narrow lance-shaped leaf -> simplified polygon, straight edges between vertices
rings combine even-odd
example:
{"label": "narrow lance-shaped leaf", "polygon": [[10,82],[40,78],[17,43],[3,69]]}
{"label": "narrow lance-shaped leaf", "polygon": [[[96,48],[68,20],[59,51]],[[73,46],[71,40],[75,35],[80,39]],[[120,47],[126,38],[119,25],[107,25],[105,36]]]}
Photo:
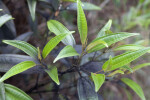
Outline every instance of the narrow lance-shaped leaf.
{"label": "narrow lance-shaped leaf", "polygon": [[56,67],[52,68],[54,69],[49,70],[45,70],[51,78],[53,81],[59,85],[60,83],[58,77],[58,72]]}
{"label": "narrow lance-shaped leaf", "polygon": [[80,38],[82,45],[85,45],[87,40],[87,31],[88,31],[87,27],[87,23],[86,18],[84,12],[82,8],[82,4],[80,0],[77,0],[77,20],[78,28],[80,36]]}
{"label": "narrow lance-shaped leaf", "polygon": [[[115,51],[122,50],[133,50],[131,51],[138,50],[144,48],[145,48],[145,47],[141,45],[131,44],[125,44],[127,45],[122,45],[117,47],[114,49]],[[150,51],[149,52],[150,54]]]}
{"label": "narrow lance-shaped leaf", "polygon": [[[54,33],[55,35],[59,35],[63,33],[74,33],[74,31],[69,31],[64,25],[59,22],[55,20],[51,20],[47,22],[48,27],[50,31]],[[61,41],[66,45],[69,45],[74,46],[76,44],[75,41],[74,36],[73,38],[72,34],[71,34],[67,36]]]}
{"label": "narrow lance-shaped leaf", "polygon": [[135,92],[136,92],[136,93],[142,100],[146,100],[146,99],[143,92],[142,88],[135,82],[130,79],[126,78],[122,78],[121,81],[125,83],[127,85]]}
{"label": "narrow lance-shaped leaf", "polygon": [[123,69],[126,70],[124,71],[129,70],[129,72],[133,73],[132,67],[131,69],[130,66],[126,65],[123,66],[119,69]]}
{"label": "narrow lance-shaped leaf", "polygon": [[36,64],[32,61],[25,61],[23,62],[18,64],[14,66],[6,73],[0,78],[0,82],[2,82],[7,79],[11,77],[24,71],[30,68],[35,66]]}
{"label": "narrow lance-shaped leaf", "polygon": [[6,100],[34,100],[32,98],[23,91],[16,87],[9,84],[4,84],[6,93]]}
{"label": "narrow lance-shaped leaf", "polygon": [[113,72],[108,75],[108,77],[111,77],[117,74],[123,74],[125,73],[121,70],[117,70]]}
{"label": "narrow lance-shaped leaf", "polygon": [[[143,55],[148,51],[150,50],[150,47],[146,48],[134,51],[130,51],[117,56],[113,58],[112,59],[112,65],[111,69],[107,70],[110,71],[111,71],[121,67],[129,63]],[[105,72],[106,70],[108,65],[108,61],[106,61],[103,65],[103,67],[102,67]]]}
{"label": "narrow lance-shaped leaf", "polygon": [[35,21],[35,13],[37,1],[35,0],[27,0],[28,5],[31,16],[33,21]]}
{"label": "narrow lance-shaped leaf", "polygon": [[87,46],[87,52],[89,53],[97,51],[94,49],[98,46],[96,45],[102,44],[107,47],[108,47],[107,43],[106,42],[101,40],[96,40],[98,41],[95,41],[91,43]]}
{"label": "narrow lance-shaped leaf", "polygon": [[108,61],[108,65],[106,69],[106,71],[111,69],[112,65],[112,56],[110,56]]}
{"label": "narrow lance-shaped leaf", "polygon": [[[147,66],[150,66],[150,63],[144,63],[139,65],[138,65],[132,68],[133,72],[135,72],[135,71]],[[132,72],[127,72],[130,73]]]}
{"label": "narrow lance-shaped leaf", "polygon": [[[5,87],[3,82],[0,82],[0,100],[6,100],[5,95]],[[0,76],[0,78],[1,78],[1,77]]]}
{"label": "narrow lance-shaped leaf", "polygon": [[112,24],[112,20],[109,20],[105,25],[100,31],[97,36],[98,37],[96,38],[101,37],[106,35],[106,31],[110,30]]}
{"label": "narrow lance-shaped leaf", "polygon": [[79,55],[76,51],[72,46],[69,45],[67,46],[60,51],[60,52],[53,62],[54,62],[54,63],[60,59],[67,57],[75,56]]}
{"label": "narrow lance-shaped leaf", "polygon": [[[137,35],[140,35],[136,33],[134,33],[120,32],[119,33],[115,33],[106,35],[95,39],[91,42],[94,42],[98,40],[101,40],[106,42],[108,46],[112,45],[112,44],[122,40],[129,37]],[[102,44],[100,44],[95,47],[95,51],[101,50],[102,49],[106,47]]]}
{"label": "narrow lance-shaped leaf", "polygon": [[2,16],[0,16],[0,27],[6,23],[8,21],[12,19],[13,19],[11,15],[6,14]]}
{"label": "narrow lance-shaped leaf", "polygon": [[43,58],[45,59],[50,52],[56,47],[56,45],[68,35],[70,35],[70,33],[63,33],[65,34],[61,34],[56,36],[49,41],[44,48],[42,54]]}
{"label": "narrow lance-shaped leaf", "polygon": [[64,2],[76,2],[76,0],[61,0]]}
{"label": "narrow lance-shaped leaf", "polygon": [[35,47],[28,43],[23,41],[15,40],[3,40],[4,43],[8,44],[17,48],[20,49],[33,58],[37,59],[38,53],[37,49]]}
{"label": "narrow lance-shaped leaf", "polygon": [[95,86],[95,91],[98,92],[98,91],[104,82],[105,80],[105,75],[103,74],[97,74],[91,73],[91,76],[94,82]]}

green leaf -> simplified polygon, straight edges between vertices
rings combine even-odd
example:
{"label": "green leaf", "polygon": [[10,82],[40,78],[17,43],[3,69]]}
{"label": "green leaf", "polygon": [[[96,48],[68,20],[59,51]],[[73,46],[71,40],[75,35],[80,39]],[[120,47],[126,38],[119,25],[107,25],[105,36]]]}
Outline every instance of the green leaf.
{"label": "green leaf", "polygon": [[22,62],[14,66],[6,73],[0,78],[0,82],[2,82],[7,79],[11,77],[24,71],[30,68],[35,66],[36,64],[32,61],[26,61]]}
{"label": "green leaf", "polygon": [[[150,47],[149,47],[147,48],[146,48],[134,51],[130,51],[117,56],[113,58],[112,59],[112,66],[110,70],[108,71],[111,71],[121,67],[129,63],[143,55],[148,51],[150,50]],[[104,71],[105,71],[108,65],[108,61],[106,61],[103,65],[103,67],[102,67]]]}
{"label": "green leaf", "polygon": [[[75,31],[69,31],[64,25],[59,22],[55,20],[49,20],[47,23],[49,30],[55,34],[55,35],[59,35],[63,33],[72,33]],[[69,45],[74,46],[76,44],[75,41],[74,37],[71,35],[73,34],[66,36],[66,38],[61,41],[66,45]]]}
{"label": "green leaf", "polygon": [[122,50],[136,50],[140,49],[145,48],[144,46],[133,44],[125,44],[127,45],[122,45],[117,47],[114,49],[115,51]]}
{"label": "green leaf", "polygon": [[56,67],[52,68],[54,69],[49,70],[45,70],[51,78],[53,81],[59,85],[60,83],[58,77],[58,72]]}
{"label": "green leaf", "polygon": [[123,74],[125,73],[121,70],[117,70],[113,72],[108,75],[108,77],[111,77],[119,73],[122,74]]}
{"label": "green leaf", "polygon": [[[95,39],[91,42],[94,42],[98,40],[105,41],[107,44],[109,46],[114,43],[115,43],[124,39],[132,36],[138,35],[140,34],[134,33],[130,33],[122,32],[118,32],[120,33],[115,33],[106,35]],[[100,44],[95,47],[95,51],[101,50],[102,49],[106,47],[102,44]]]}
{"label": "green leaf", "polygon": [[130,79],[126,78],[122,78],[121,81],[125,83],[127,85],[132,89],[133,89],[133,91],[137,93],[137,94],[142,100],[146,100],[146,99],[143,92],[142,88],[135,82]]}
{"label": "green leaf", "polygon": [[35,0],[27,0],[28,5],[31,16],[33,21],[35,21],[35,14],[37,1]]}
{"label": "green leaf", "polygon": [[68,35],[72,34],[70,33],[66,33],[68,34],[65,33],[63,34],[61,34],[56,36],[49,41],[44,48],[42,54],[43,58],[45,59],[50,52],[56,47],[56,45]]}
{"label": "green leaf", "polygon": [[11,15],[6,14],[2,16],[0,16],[0,27],[6,23],[8,21],[12,19],[13,19]]}
{"label": "green leaf", "polygon": [[77,20],[78,28],[80,36],[80,38],[82,45],[85,45],[87,40],[87,33],[88,31],[86,18],[84,12],[82,8],[82,4],[80,0],[77,0]]}
{"label": "green leaf", "polygon": [[16,87],[9,84],[4,84],[6,93],[6,100],[34,100],[32,98],[23,91]]}
{"label": "green leaf", "polygon": [[60,52],[53,62],[54,63],[60,59],[67,57],[75,56],[79,55],[76,51],[72,46],[68,45],[69,46],[64,47]]}
{"label": "green leaf", "polygon": [[96,45],[102,44],[107,47],[108,47],[107,43],[106,42],[101,40],[96,40],[98,41],[95,41],[91,43],[87,46],[87,52],[89,53],[97,51],[94,49],[98,46]]}
{"label": "green leaf", "polygon": [[132,74],[133,72],[133,70],[127,65],[125,65],[120,68],[122,69],[129,70]]}
{"label": "green leaf", "polygon": [[15,40],[3,40],[4,43],[8,44],[17,48],[20,49],[33,58],[37,59],[38,53],[37,49],[35,47],[28,43],[23,41]]}
{"label": "green leaf", "polygon": [[41,62],[42,59],[41,54],[39,47],[37,47],[38,54],[38,58]]}
{"label": "green leaf", "polygon": [[104,82],[105,80],[105,75],[103,74],[97,74],[91,73],[91,76],[94,82],[95,86],[95,91],[98,92],[98,91]]}
{"label": "green leaf", "polygon": [[98,37],[96,38],[101,37],[106,35],[106,31],[110,30],[112,24],[112,20],[109,20],[105,25],[100,31],[97,36]]}
{"label": "green leaf", "polygon": [[3,9],[0,9],[1,12]]}
{"label": "green leaf", "polygon": [[112,65],[112,56],[110,56],[108,61],[108,65],[106,69],[106,71],[111,69]]}
{"label": "green leaf", "polygon": [[147,66],[150,66],[150,63],[144,63],[139,65],[138,65],[132,68],[133,72],[135,72],[135,71]]}
{"label": "green leaf", "polygon": [[5,97],[5,90],[4,83],[2,82],[0,82],[0,100],[6,100]]}
{"label": "green leaf", "polygon": [[78,2],[75,0],[61,0],[64,2]]}

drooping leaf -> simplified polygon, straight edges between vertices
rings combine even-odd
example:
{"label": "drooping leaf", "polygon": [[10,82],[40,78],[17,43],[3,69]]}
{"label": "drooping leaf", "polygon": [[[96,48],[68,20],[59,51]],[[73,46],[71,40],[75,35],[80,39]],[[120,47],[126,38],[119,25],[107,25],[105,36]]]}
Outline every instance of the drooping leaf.
{"label": "drooping leaf", "polygon": [[13,19],[11,15],[6,14],[2,16],[0,16],[0,27],[6,23],[8,21],[12,19]]}
{"label": "drooping leaf", "polygon": [[14,66],[6,73],[0,78],[0,82],[2,82],[7,79],[11,77],[24,71],[30,68],[35,66],[36,64],[32,61],[25,61],[23,62],[18,64]]}
{"label": "drooping leaf", "polygon": [[[91,3],[86,2],[82,2],[82,6],[83,10],[93,10],[91,11],[96,10],[101,10],[101,8],[100,7],[95,5]],[[73,3],[69,5],[65,8],[68,10],[77,10],[77,3]],[[69,2],[77,2],[73,0],[72,0]]]}
{"label": "drooping leaf", "polygon": [[142,88],[135,82],[130,79],[126,78],[122,78],[121,81],[125,83],[127,85],[135,92],[136,92],[136,93],[142,100],[146,100],[146,99],[143,92]]}
{"label": "drooping leaf", "polygon": [[[92,41],[93,42],[98,41],[96,40],[101,40],[106,42],[108,46],[109,46],[114,43],[115,43],[124,39],[132,36],[138,35],[140,35],[136,33],[132,33],[120,32],[121,33],[116,33],[110,34],[97,38]],[[102,44],[100,44],[95,47],[95,51],[97,51],[106,47]]]}
{"label": "drooping leaf", "polygon": [[37,1],[35,0],[27,0],[28,5],[31,16],[33,21],[35,21],[35,14]]}
{"label": "drooping leaf", "polygon": [[37,49],[35,47],[28,43],[23,41],[15,40],[3,40],[3,42],[10,45],[22,50],[23,51],[30,56],[36,59],[37,59],[38,53]]}
{"label": "drooping leaf", "polygon": [[101,40],[96,40],[98,41],[95,41],[91,43],[87,46],[87,52],[89,53],[97,51],[94,49],[98,46],[96,45],[102,44],[107,47],[108,47],[107,43],[106,42]]}
{"label": "drooping leaf", "polygon": [[98,96],[94,89],[94,84],[88,79],[90,78],[86,78],[84,77],[79,79],[77,84],[77,88],[79,99],[80,100],[98,100]]}
{"label": "drooping leaf", "polygon": [[[150,47],[142,49],[141,49],[134,51],[130,51],[117,56],[113,58],[112,59],[112,66],[110,70],[108,71],[111,71],[121,67],[129,63],[143,55],[148,51],[150,50]],[[108,61],[106,61],[103,66],[104,67],[102,67],[104,71],[106,70],[108,65]]]}
{"label": "drooping leaf", "polygon": [[98,92],[98,91],[104,82],[105,80],[105,75],[103,74],[97,74],[91,73],[91,76],[94,82],[95,86],[95,91]]}
{"label": "drooping leaf", "polygon": [[97,38],[101,37],[106,35],[106,31],[110,30],[112,24],[112,20],[109,20],[105,25],[100,31],[97,36]]}
{"label": "drooping leaf", "polygon": [[32,98],[23,91],[16,87],[9,84],[4,84],[6,93],[6,100],[34,100]]}
{"label": "drooping leaf", "polygon": [[[73,33],[73,31],[69,31],[64,25],[59,22],[55,20],[51,20],[47,22],[48,27],[50,31],[54,33],[55,35],[59,35],[63,33]],[[71,35],[73,34],[66,36],[66,38],[61,41],[66,45],[69,45],[74,46],[76,44],[75,41],[74,37]]]}
{"label": "drooping leaf", "polygon": [[41,73],[45,72],[43,71],[43,67],[39,65],[41,63],[37,60],[36,60],[29,56],[24,55],[10,54],[0,54],[0,72],[6,72],[11,69],[11,68],[17,64],[18,64],[25,61],[32,61],[36,63],[37,65],[37,66],[23,72],[21,73],[26,74]]}
{"label": "drooping leaf", "polygon": [[114,49],[115,51],[122,50],[134,50],[132,51],[137,50],[144,48],[145,48],[145,47],[141,45],[131,44],[125,44],[127,45],[122,45],[117,47]]}
{"label": "drooping leaf", "polygon": [[54,63],[60,59],[67,57],[75,56],[79,55],[76,51],[72,46],[69,45],[67,46],[60,51],[60,52],[53,62]]}
{"label": "drooping leaf", "polygon": [[58,75],[57,67],[52,68],[54,69],[49,70],[45,70],[54,82],[57,83],[58,86],[60,84],[59,80]]}
{"label": "drooping leaf", "polygon": [[139,65],[138,65],[132,68],[133,72],[135,72],[135,71],[147,66],[150,66],[150,63],[144,63]]}
{"label": "drooping leaf", "polygon": [[[6,100],[5,95],[5,90],[4,83],[2,82],[0,82],[0,100]],[[1,77],[0,76],[0,78],[1,78]]]}
{"label": "drooping leaf", "polygon": [[117,74],[123,74],[125,73],[121,70],[117,70],[113,72],[108,75],[108,77],[111,77]]}
{"label": "drooping leaf", "polygon": [[72,34],[70,33],[65,33],[58,35],[51,39],[46,45],[43,50],[42,55],[44,59],[45,59],[50,52],[56,47],[56,45],[68,35]]}
{"label": "drooping leaf", "polygon": [[84,12],[82,8],[82,4],[80,0],[77,0],[77,20],[78,28],[80,36],[80,38],[82,45],[85,45],[87,40],[87,33],[88,31],[86,18]]}
{"label": "drooping leaf", "polygon": [[120,68],[122,69],[129,70],[132,74],[133,72],[132,67],[131,69],[128,65],[125,65]]}

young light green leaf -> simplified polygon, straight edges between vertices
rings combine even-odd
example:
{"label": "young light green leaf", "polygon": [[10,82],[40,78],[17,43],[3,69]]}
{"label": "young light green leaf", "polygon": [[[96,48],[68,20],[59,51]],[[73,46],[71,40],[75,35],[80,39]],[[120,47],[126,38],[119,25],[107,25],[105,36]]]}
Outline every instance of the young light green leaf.
{"label": "young light green leaf", "polygon": [[35,14],[37,1],[35,0],[27,0],[28,5],[31,16],[33,21],[35,21]]}
{"label": "young light green leaf", "polygon": [[33,58],[37,59],[38,53],[37,49],[35,47],[28,43],[23,41],[15,40],[3,40],[4,43],[8,44],[17,48],[20,49]]}
{"label": "young light green leaf", "polygon": [[119,74],[123,74],[125,73],[121,70],[117,70],[113,72],[108,75],[108,77],[111,77],[115,75],[121,73]]}
{"label": "young light green leaf", "polygon": [[61,0],[64,2],[78,2],[75,0]]}
{"label": "young light green leaf", "polygon": [[112,65],[112,56],[110,56],[108,61],[108,65],[106,69],[106,71],[111,69]]}
{"label": "young light green leaf", "polygon": [[36,64],[32,61],[26,61],[22,62],[14,66],[6,73],[0,78],[0,82],[2,82],[7,79],[11,77],[24,71],[30,68],[35,66]]}
{"label": "young light green leaf", "polygon": [[[112,65],[111,69],[107,70],[110,71],[111,71],[121,67],[129,63],[143,55],[148,51],[150,50],[150,47],[142,49],[141,49],[134,51],[130,51],[117,56],[113,58],[112,59]],[[103,67],[102,67],[105,72],[106,70],[108,65],[108,61],[106,61],[103,65]]]}
{"label": "young light green leaf", "polygon": [[142,100],[146,100],[146,99],[143,92],[142,88],[135,82],[130,79],[126,78],[123,78],[120,80],[130,87],[133,91],[137,93],[137,94]]}
{"label": "young light green leaf", "polygon": [[[55,35],[59,35],[63,33],[72,33],[75,31],[69,31],[64,25],[59,22],[55,20],[49,20],[47,23],[49,30],[55,34]],[[74,46],[76,44],[75,41],[74,37],[71,35],[73,34],[66,36],[67,37],[62,40],[62,41],[65,45],[69,45]]]}
{"label": "young light green leaf", "polygon": [[124,71],[129,70],[129,72],[133,73],[133,70],[127,65],[125,65],[121,67],[121,69],[125,69],[126,70]]}
{"label": "young light green leaf", "polygon": [[[98,40],[101,40],[106,42],[108,46],[109,46],[114,43],[115,43],[124,39],[132,36],[138,35],[140,34],[134,33],[130,33],[122,32],[118,32],[120,33],[115,33],[106,35],[95,39],[91,42],[94,42]],[[106,47],[102,44],[100,44],[95,47],[95,51],[101,50],[102,49]]]}
{"label": "young light green leaf", "polygon": [[150,63],[144,63],[139,65],[138,65],[132,68],[133,72],[135,72],[135,71],[147,66],[150,66]]}
{"label": "young light green leaf", "polygon": [[[6,100],[5,95],[5,90],[4,83],[2,82],[0,82],[0,100]],[[0,76],[0,78],[1,78],[1,77]]]}
{"label": "young light green leaf", "polygon": [[102,44],[107,47],[108,47],[107,43],[106,42],[101,40],[96,40],[98,41],[95,41],[91,43],[87,46],[87,52],[89,53],[97,51],[94,49],[98,46],[96,45]]}
{"label": "young light green leaf", "polygon": [[0,27],[6,23],[8,21],[12,19],[13,19],[11,15],[6,14],[2,16],[0,16]]}
{"label": "young light green leaf", "polygon": [[87,33],[88,31],[86,18],[84,12],[82,8],[82,4],[80,0],[77,0],[77,20],[78,28],[80,36],[80,38],[82,45],[85,45],[87,40]]}
{"label": "young light green leaf", "polygon": [[144,46],[133,44],[125,44],[127,45],[122,45],[117,47],[114,49],[115,51],[122,50],[136,50],[140,49],[145,48]]}
{"label": "young light green leaf", "polygon": [[6,100],[34,100],[32,98],[23,91],[16,87],[9,84],[4,84],[6,93]]}
{"label": "young light green leaf", "polygon": [[112,24],[112,20],[109,20],[105,25],[100,31],[97,36],[98,37],[96,38],[101,37],[106,35],[106,31],[110,30]]}
{"label": "young light green leaf", "polygon": [[103,74],[97,74],[91,73],[91,76],[94,82],[95,86],[95,91],[98,92],[98,91],[104,82],[105,80],[105,75]]}
{"label": "young light green leaf", "polygon": [[54,82],[58,84],[59,85],[60,84],[58,76],[58,72],[56,67],[52,68],[54,69],[49,70],[45,70]]}
{"label": "young light green leaf", "polygon": [[64,47],[60,52],[53,62],[54,63],[60,59],[67,57],[75,56],[79,55],[76,51],[72,46],[68,45],[69,46]]}
{"label": "young light green leaf", "polygon": [[70,33],[63,33],[65,34],[61,34],[56,36],[49,41],[44,48],[42,54],[43,58],[45,59],[50,52],[56,47],[56,45],[68,35],[70,35]]}

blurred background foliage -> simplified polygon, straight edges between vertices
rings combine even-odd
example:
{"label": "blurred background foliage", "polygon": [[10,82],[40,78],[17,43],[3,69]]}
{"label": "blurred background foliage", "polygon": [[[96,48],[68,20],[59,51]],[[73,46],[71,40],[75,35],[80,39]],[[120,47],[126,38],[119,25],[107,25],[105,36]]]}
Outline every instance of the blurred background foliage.
{"label": "blurred background foliage", "polygon": [[[47,37],[54,36],[48,32],[46,23],[49,19],[53,19],[57,20],[61,22],[70,30],[74,30],[78,33],[77,26],[77,22],[76,3],[64,2],[61,0],[37,0],[37,4],[35,14],[35,19],[30,12],[27,0],[0,0],[0,9],[4,9],[0,12],[0,16],[7,14],[11,15],[14,19],[9,21],[4,25],[0,29],[0,40],[5,39],[16,39],[27,41],[34,45],[38,47],[44,47],[45,42],[47,41]],[[112,19],[113,21],[111,30],[114,32],[118,32],[122,31],[139,33],[142,34],[138,37],[122,41],[117,44],[117,46],[120,44],[130,43],[141,44],[145,46],[150,45],[150,0],[81,0],[83,1],[94,4],[94,5],[84,3],[84,8],[87,19],[89,33],[88,34],[88,40],[90,41],[94,39],[99,31],[108,20]],[[108,82],[105,83],[99,93],[103,96],[104,100],[139,100],[136,94],[131,90],[127,88],[122,89],[119,85]],[[145,95],[148,100],[150,99],[150,75],[149,71],[150,71],[149,67],[140,70],[128,77],[131,77],[140,84],[144,91]],[[31,77],[22,75],[21,77],[17,75],[18,79],[11,77],[7,82],[19,87],[28,93],[31,92],[30,88],[34,85],[36,74]],[[62,95],[59,95],[60,98],[65,98],[63,94],[68,95],[69,100],[77,100],[77,95],[75,91],[76,90],[73,86],[77,84],[72,84],[72,88],[68,91],[67,89],[61,91]],[[4,54],[5,53],[23,53],[11,47],[5,45],[0,42],[0,53]],[[132,63],[133,66],[146,62],[150,59],[150,53],[137,60]],[[45,87],[47,90],[52,88],[54,84],[48,84],[47,80],[50,78],[42,76],[39,80],[44,78],[40,84],[47,84]],[[49,96],[49,92],[43,91],[46,100],[52,98],[55,100],[55,98]],[[78,45],[79,43],[80,45],[79,34],[74,34],[75,39]],[[61,80],[65,82],[69,76],[67,74]],[[38,100],[37,94],[30,94],[36,100]],[[49,60],[53,58],[48,58],[46,62],[50,64]],[[4,50],[4,48],[12,48],[9,50]],[[35,2],[31,2],[32,6],[32,8]],[[65,83],[71,84],[69,80]],[[30,80],[29,83],[25,81]],[[117,52],[118,55],[121,52]],[[22,79],[23,76],[26,79]],[[76,81],[73,78],[72,81]],[[28,84],[32,82],[34,84]],[[28,87],[24,86],[28,85]],[[129,90],[131,93],[130,95]],[[39,89],[42,90],[42,88]]]}

